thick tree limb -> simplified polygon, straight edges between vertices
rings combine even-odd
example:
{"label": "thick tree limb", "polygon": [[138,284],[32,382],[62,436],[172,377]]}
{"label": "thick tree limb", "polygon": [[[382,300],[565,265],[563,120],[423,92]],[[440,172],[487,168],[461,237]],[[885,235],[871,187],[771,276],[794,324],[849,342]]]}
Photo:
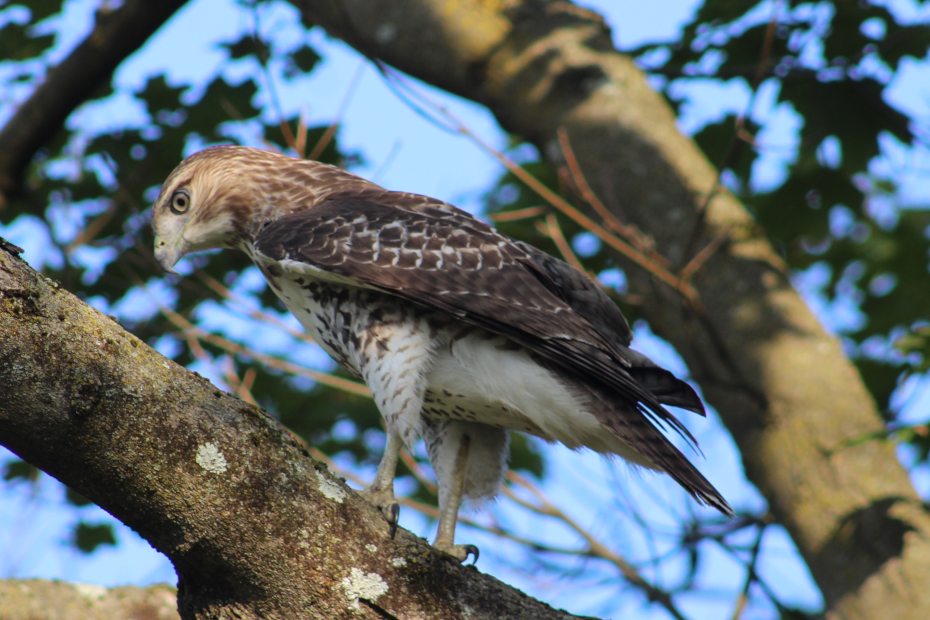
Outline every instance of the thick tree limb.
{"label": "thick tree limb", "polygon": [[22,580],[0,580],[0,618],[7,620],[58,620],[66,618],[85,620],[111,620],[115,618],[126,620],[178,620],[176,593],[173,588],[163,584],[142,588],[130,586],[110,588],[86,584],[77,584],[38,579]]}
{"label": "thick tree limb", "polygon": [[61,64],[49,70],[43,82],[0,131],[0,209],[6,200],[20,189],[24,171],[38,150],[49,141],[62,126],[69,115],[107,81],[117,66],[146,42],[152,34],[184,4],[187,0],[168,0],[156,2],[141,0],[128,0],[117,10],[103,9],[97,13],[95,27]]}
{"label": "thick tree limb", "polygon": [[505,618],[566,620],[570,617],[436,551],[424,541],[402,530],[393,541],[381,515],[315,460],[272,418],[158,354],[110,319],[74,297],[15,257],[10,245],[0,241],[0,443],[85,496],[134,529],[171,560],[178,575],[178,606],[182,618],[321,618],[402,618],[406,619]]}
{"label": "thick tree limb", "polygon": [[[836,618],[923,618],[930,607],[930,519],[888,442],[866,438],[884,428],[873,401],[836,339],[827,334],[788,281],[782,264],[755,222],[733,196],[723,192],[710,201],[703,234],[703,245],[722,234],[727,240],[695,278],[702,307],[691,304],[620,257],[638,293],[647,293],[644,310],[654,328],[681,352],[710,402],[717,408],[740,447],[747,474],[769,500],[772,512],[788,528]],[[559,159],[557,129],[565,127],[586,179],[617,216],[655,237],[659,251],[680,266],[704,195],[716,186],[716,172],[693,142],[678,131],[671,108],[647,85],[641,70],[614,50],[602,20],[563,0],[514,0],[510,2],[480,2],[476,0],[292,0],[309,19],[361,50],[431,84],[488,105],[504,128],[532,140],[548,158]]]}

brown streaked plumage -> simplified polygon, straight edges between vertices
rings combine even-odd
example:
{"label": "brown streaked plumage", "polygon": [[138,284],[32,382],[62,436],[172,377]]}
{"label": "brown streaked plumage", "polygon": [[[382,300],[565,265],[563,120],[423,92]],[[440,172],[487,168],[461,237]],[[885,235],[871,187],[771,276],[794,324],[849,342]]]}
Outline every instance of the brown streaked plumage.
{"label": "brown streaked plumage", "polygon": [[669,426],[693,442],[689,432],[664,406],[676,406],[703,414],[703,404],[689,386],[629,347],[633,335],[621,312],[592,281],[562,261],[504,235],[457,208],[428,197],[388,191],[338,168],[244,147],[215,147],[190,156],[169,176],[153,209],[157,259],[169,272],[183,254],[211,248],[239,248],[251,256],[277,294],[319,344],[341,364],[369,386],[386,422],[389,443],[368,497],[396,526],[397,506],[393,496],[393,475],[400,446],[422,437],[439,480],[441,517],[436,546],[463,559],[475,549],[453,544],[455,520],[462,497],[493,498],[504,472],[509,429],[519,430],[575,448],[585,447],[669,474],[696,499],[729,514],[730,508],[721,496],[655,426]]}

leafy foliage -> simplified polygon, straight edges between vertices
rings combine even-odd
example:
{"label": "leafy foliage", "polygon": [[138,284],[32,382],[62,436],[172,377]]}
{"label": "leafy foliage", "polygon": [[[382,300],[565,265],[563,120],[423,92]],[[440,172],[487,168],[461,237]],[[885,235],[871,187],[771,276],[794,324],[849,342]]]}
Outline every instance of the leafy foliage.
{"label": "leafy foliage", "polygon": [[19,481],[33,482],[38,479],[41,474],[40,470],[34,466],[27,463],[21,460],[11,460],[5,464],[4,469],[3,479],[8,482]]}
{"label": "leafy foliage", "polygon": [[88,554],[92,553],[102,546],[118,544],[111,524],[89,524],[82,521],[77,524],[72,534],[72,538],[73,546],[83,553]]}
{"label": "leafy foliage", "polygon": [[21,61],[35,58],[40,56],[51,47],[54,41],[54,35],[37,32],[41,27],[41,23],[59,11],[60,2],[56,0],[33,0],[26,6],[14,4],[5,8],[0,15],[0,24],[6,23],[0,27],[0,58]]}
{"label": "leafy foliage", "polygon": [[930,45],[930,29],[923,25],[901,23],[887,7],[864,2],[766,3],[707,0],[685,30],[681,40],[671,45],[650,46],[636,51],[653,56],[663,49],[666,62],[649,70],[684,82],[697,79],[741,79],[751,86],[761,79],[761,86],[777,89],[776,105],[787,102],[803,122],[796,151],[785,180],[772,190],[752,191],[752,169],[769,146],[752,140],[757,128],[750,116],[743,127],[750,143],[725,162],[724,157],[734,137],[737,118],[732,115],[701,129],[694,137],[712,162],[722,162],[733,180],[731,187],[736,189],[793,269],[803,270],[815,264],[828,267],[830,275],[823,292],[829,300],[851,297],[867,320],[844,331],[859,370],[881,409],[892,419],[889,400],[903,370],[901,356],[861,346],[866,342],[893,341],[898,333],[930,317],[930,273],[927,268],[929,212],[902,203],[893,182],[870,171],[870,163],[882,155],[881,141],[891,139],[905,145],[915,143],[910,119],[886,101],[883,92],[906,57],[925,59]]}

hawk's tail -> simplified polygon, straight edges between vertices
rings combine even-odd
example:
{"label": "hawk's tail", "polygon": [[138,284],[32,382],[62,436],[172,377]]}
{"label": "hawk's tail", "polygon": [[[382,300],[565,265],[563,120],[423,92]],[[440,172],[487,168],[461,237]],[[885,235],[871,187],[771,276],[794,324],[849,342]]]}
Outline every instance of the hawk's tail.
{"label": "hawk's tail", "polygon": [[[608,390],[591,384],[584,384],[590,400],[591,410],[601,423],[628,446],[647,459],[655,468],[668,474],[700,503],[714,507],[726,516],[733,516],[733,510],[720,493],[653,424],[642,409],[642,405],[635,405],[617,397]],[[666,404],[680,406],[677,401],[692,404],[692,397],[678,387],[667,385],[672,391],[668,394],[655,394],[657,400]],[[681,385],[688,385],[676,380]],[[689,386],[688,391],[693,394]]]}

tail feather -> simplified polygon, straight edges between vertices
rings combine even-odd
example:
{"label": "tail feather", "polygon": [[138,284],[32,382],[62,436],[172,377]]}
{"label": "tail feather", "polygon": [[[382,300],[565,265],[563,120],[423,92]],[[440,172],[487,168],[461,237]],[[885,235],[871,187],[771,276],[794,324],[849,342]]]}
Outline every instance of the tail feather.
{"label": "tail feather", "polygon": [[[714,507],[726,516],[733,516],[733,510],[719,492],[663,433],[653,425],[641,410],[639,405],[620,399],[607,389],[584,382],[584,388],[587,393],[591,411],[605,427],[631,448],[643,456],[659,470],[668,474],[700,503]],[[693,397],[688,396],[676,401],[677,390],[656,397],[659,401],[669,405],[679,402],[692,405],[697,397],[688,385],[675,379],[680,384],[688,387]],[[669,385],[664,379],[657,384],[660,391]],[[670,376],[668,371],[655,367],[647,370],[651,373],[656,369]],[[644,387],[655,393],[647,382]],[[662,376],[653,372],[652,377]],[[684,407],[692,410],[696,408]]]}
{"label": "tail feather", "polygon": [[702,402],[692,387],[685,382],[678,379],[671,372],[656,366],[631,367],[628,372],[662,404],[682,408],[704,416],[705,410]]}

